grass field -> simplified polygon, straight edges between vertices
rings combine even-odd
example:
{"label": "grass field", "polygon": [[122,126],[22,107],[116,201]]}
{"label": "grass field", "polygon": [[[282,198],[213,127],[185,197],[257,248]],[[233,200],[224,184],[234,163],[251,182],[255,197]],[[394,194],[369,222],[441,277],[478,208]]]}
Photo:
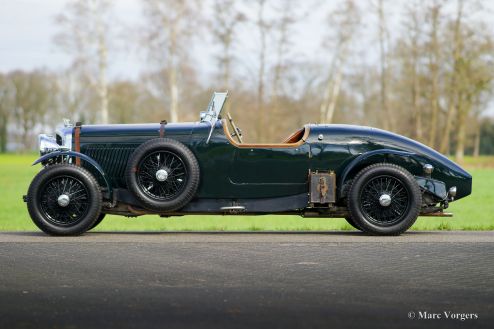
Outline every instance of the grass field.
{"label": "grass field", "polygon": [[[269,216],[187,216],[168,219],[155,216],[145,216],[128,219],[124,217],[109,216],[97,227],[97,231],[115,230],[120,231],[185,231],[205,230],[226,231],[245,231],[279,230],[288,231],[333,230],[349,230],[353,229],[342,219],[305,219],[295,216]],[[452,218],[419,218],[412,230],[494,230],[494,157],[485,157],[478,160],[469,158],[465,161],[467,169],[473,176],[473,194],[465,199],[453,203],[448,210],[456,215]],[[0,230],[9,231],[38,230],[30,219],[21,196],[26,193],[31,180],[40,169],[39,165],[31,167],[36,155],[18,155],[8,154],[0,156]]]}

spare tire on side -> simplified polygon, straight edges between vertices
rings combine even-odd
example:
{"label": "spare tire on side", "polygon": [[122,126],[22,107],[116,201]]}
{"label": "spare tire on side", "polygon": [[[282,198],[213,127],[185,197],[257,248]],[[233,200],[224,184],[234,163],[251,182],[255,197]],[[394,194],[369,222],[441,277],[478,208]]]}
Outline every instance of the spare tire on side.
{"label": "spare tire on side", "polygon": [[146,142],[140,146],[134,151],[129,160],[126,171],[126,181],[128,189],[132,192],[137,199],[140,200],[147,209],[158,212],[167,212],[179,210],[192,200],[196,193],[199,185],[200,175],[199,165],[193,153],[183,144],[175,140],[167,138],[157,138]]}

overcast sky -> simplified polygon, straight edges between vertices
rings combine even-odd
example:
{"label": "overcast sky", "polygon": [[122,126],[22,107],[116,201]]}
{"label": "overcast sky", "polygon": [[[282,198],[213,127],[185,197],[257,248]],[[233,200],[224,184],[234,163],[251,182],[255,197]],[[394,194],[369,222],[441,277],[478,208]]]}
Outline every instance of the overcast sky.
{"label": "overcast sky", "polygon": [[[71,58],[54,45],[52,41],[57,29],[54,17],[62,11],[69,0],[0,0],[0,71],[4,72],[14,69],[30,69],[44,67],[55,69],[62,69],[69,64]],[[342,1],[334,0],[320,0],[317,11],[310,11],[309,6],[319,0],[300,1],[299,12],[311,12],[293,30],[293,39],[292,56],[310,56],[312,60],[328,61],[331,54],[323,53],[321,46],[321,42],[324,36],[326,25],[325,19],[331,7],[337,6]],[[136,46],[134,49],[120,49],[111,56],[112,61],[111,76],[116,77],[136,77],[142,68],[141,63],[146,60],[144,52],[139,53]],[[115,0],[114,5],[114,14],[118,24],[130,27],[142,23],[140,0]],[[254,61],[257,42],[256,38],[257,34],[252,33],[252,26],[244,26],[237,38],[241,44],[243,65],[249,65],[249,61]],[[215,65],[210,55],[215,51],[213,43],[206,42],[194,50],[201,55],[194,58],[201,70],[206,70]],[[388,1],[388,23],[393,37],[393,30],[399,29],[402,25],[397,14],[405,8],[406,0]],[[373,48],[371,43],[376,40],[373,31],[374,23],[368,21],[375,15],[365,15],[367,21],[363,21],[364,28],[360,32],[359,38],[365,43],[363,49]],[[494,30],[494,22],[493,18],[494,1],[484,0],[486,21],[491,22]],[[369,10],[369,0],[364,0],[357,1],[364,10]],[[204,16],[210,16],[209,9],[206,5]],[[201,40],[208,39],[207,33],[203,33]],[[131,40],[128,44],[136,44]]]}
{"label": "overcast sky", "polygon": [[[53,36],[58,32],[54,17],[61,12],[69,0],[0,0],[0,71],[4,72],[15,69],[30,69],[43,67],[53,69],[62,69],[70,63],[70,57],[53,44]],[[337,5],[338,1],[323,1],[324,5],[318,5],[319,10],[312,13],[293,29],[293,43],[291,56],[301,58],[309,55],[311,60],[329,61],[331,57],[326,53],[321,52],[321,40],[324,35],[324,20],[331,6]],[[115,52],[110,56],[111,60],[110,75],[114,78],[136,78],[144,66],[140,64],[146,61],[146,54],[131,48],[126,47]],[[137,0],[119,0],[114,2],[114,14],[119,24],[130,27],[142,23],[141,3]],[[239,46],[242,58],[242,65],[246,67],[255,66],[257,39],[257,34],[252,33],[252,26],[243,26],[238,36]],[[213,59],[212,55],[216,49],[213,43],[206,41],[199,45],[200,49],[196,49],[194,58],[200,71],[205,75],[211,72],[216,64]],[[305,13],[309,11],[307,4],[314,3],[318,0],[308,0],[299,7],[299,11]],[[206,32],[200,37],[203,41],[209,39]],[[210,17],[209,8],[205,7],[205,15]],[[129,44],[135,43],[130,40]]]}
{"label": "overcast sky", "polygon": [[[70,63],[70,57],[54,45],[52,40],[57,31],[57,26],[55,22],[55,16],[61,12],[68,1],[64,0],[0,0],[0,70],[4,72],[14,69],[30,69],[42,67],[53,69],[62,69]],[[115,8],[115,16],[127,23],[132,23],[140,18],[140,9],[138,0],[117,0]],[[121,75],[127,77],[135,77],[139,69],[138,65],[140,61],[126,51],[120,51],[118,58],[118,67],[112,68],[114,75],[118,76],[117,71],[121,70]]]}
{"label": "overcast sky", "polygon": [[[60,14],[69,0],[0,0],[0,71],[5,72],[16,69],[30,70],[36,68],[46,68],[60,71],[69,65],[71,58],[53,44],[52,40],[58,28],[55,22],[55,15]],[[307,9],[319,0],[309,0],[300,2],[299,12],[311,12],[293,30],[293,43],[289,57],[329,63],[332,54],[320,46],[327,26],[324,21],[330,9],[342,2],[335,0],[320,0],[324,5],[319,5],[317,11]],[[147,63],[146,54],[139,50],[138,46],[131,47],[127,46],[111,53],[110,77],[114,79],[119,78],[137,78],[140,72],[147,67],[141,63]],[[252,33],[253,25],[244,25],[237,38],[240,44],[236,48],[242,60],[236,63],[244,72],[255,71],[256,63],[257,33]],[[135,27],[142,23],[142,12],[139,0],[116,0],[114,4],[114,15],[119,26],[128,26],[127,31],[137,31]],[[207,30],[204,28],[200,43],[193,50],[193,60],[201,75],[208,76],[217,68],[213,55],[217,49],[208,36]],[[375,22],[370,21],[376,15],[365,15],[366,21],[362,22],[363,28],[360,32],[358,45],[369,58],[378,51],[375,42]],[[396,29],[404,28],[398,13],[405,9],[406,0],[388,1],[389,5],[387,18],[392,37],[397,34]],[[485,0],[481,3],[486,7],[481,14],[483,20],[490,23],[494,31],[494,1]],[[369,0],[360,0],[359,5],[369,11]],[[207,5],[203,15],[211,17]],[[137,34],[134,41],[130,40],[126,44],[137,44]],[[494,113],[492,107],[489,112]]]}

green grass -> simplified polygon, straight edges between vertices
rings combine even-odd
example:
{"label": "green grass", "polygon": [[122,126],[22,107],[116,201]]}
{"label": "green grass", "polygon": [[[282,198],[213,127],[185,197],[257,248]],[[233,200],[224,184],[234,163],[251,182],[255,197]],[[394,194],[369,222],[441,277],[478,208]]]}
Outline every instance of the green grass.
{"label": "green grass", "polygon": [[[353,230],[344,219],[304,219],[297,216],[283,216],[269,215],[267,216],[188,216],[172,218],[160,218],[156,216],[144,216],[136,218],[128,218],[116,216],[109,216],[98,226],[97,231],[115,230],[121,231],[268,231]],[[468,157],[465,162],[474,179],[473,194],[465,199],[452,203],[449,210],[456,215],[452,218],[420,218],[412,228],[414,230],[494,230],[494,169],[488,164],[493,164],[493,158],[481,158],[478,165]],[[38,230],[31,221],[27,212],[26,206],[22,201],[22,195],[26,193],[29,183],[40,168],[39,165],[33,167],[30,165],[36,157],[35,155],[18,155],[9,154],[0,156],[0,230],[9,231]]]}
{"label": "green grass", "polygon": [[475,158],[475,157],[470,156],[466,156],[462,164],[464,166],[467,168],[493,168],[494,166],[494,156],[483,156]]}

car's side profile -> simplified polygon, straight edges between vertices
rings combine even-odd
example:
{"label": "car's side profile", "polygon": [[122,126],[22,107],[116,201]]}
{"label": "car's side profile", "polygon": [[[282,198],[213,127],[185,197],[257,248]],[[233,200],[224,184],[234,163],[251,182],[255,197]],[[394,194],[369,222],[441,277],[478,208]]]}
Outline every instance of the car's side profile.
{"label": "car's side profile", "polygon": [[357,229],[373,234],[394,235],[403,233],[413,224],[419,215],[448,216],[443,211],[449,203],[470,194],[472,178],[465,170],[433,149],[405,137],[378,129],[360,126],[307,124],[280,143],[266,144],[243,144],[242,134],[229,115],[223,120],[220,114],[228,94],[215,92],[206,111],[201,113],[201,121],[194,123],[171,123],[95,125],[67,124],[53,136],[39,135],[41,157],[34,164],[41,163],[43,168],[33,180],[25,197],[31,217],[38,227],[50,235],[77,235],[95,227],[107,213],[132,217],[148,214],[155,214],[167,217],[188,214],[296,214],[306,217],[343,217]]}

